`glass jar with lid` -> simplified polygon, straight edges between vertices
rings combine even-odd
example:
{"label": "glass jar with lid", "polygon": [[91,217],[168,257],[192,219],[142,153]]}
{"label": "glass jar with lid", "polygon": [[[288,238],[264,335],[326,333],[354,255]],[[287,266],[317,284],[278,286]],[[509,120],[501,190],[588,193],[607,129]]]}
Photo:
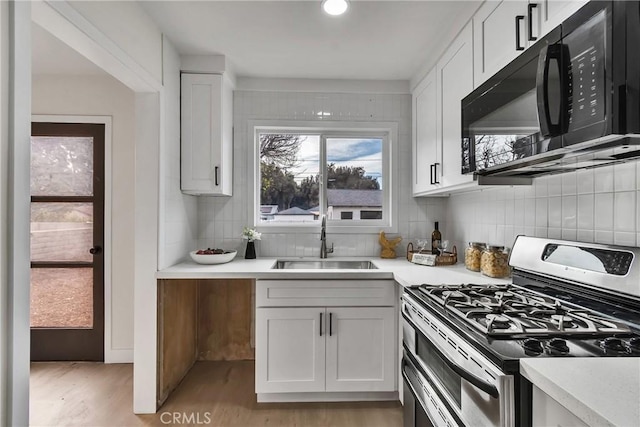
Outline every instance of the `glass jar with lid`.
{"label": "glass jar with lid", "polygon": [[479,242],[469,242],[469,244],[465,251],[465,267],[469,270],[478,272],[481,271],[481,257],[482,253],[486,248],[486,244]]}
{"label": "glass jar with lid", "polygon": [[493,278],[502,278],[510,276],[510,269],[508,262],[509,255],[507,250],[502,246],[489,246],[482,252],[481,259],[481,270],[482,274]]}

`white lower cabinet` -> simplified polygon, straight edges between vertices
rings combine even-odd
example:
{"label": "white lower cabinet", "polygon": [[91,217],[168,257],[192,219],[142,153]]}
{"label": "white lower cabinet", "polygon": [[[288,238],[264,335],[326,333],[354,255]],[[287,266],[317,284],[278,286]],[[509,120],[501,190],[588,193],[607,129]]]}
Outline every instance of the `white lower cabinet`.
{"label": "white lower cabinet", "polygon": [[532,407],[532,427],[544,427],[548,426],[567,427],[587,427],[588,425],[577,416],[571,412],[554,399],[539,388],[534,385],[532,397],[533,398]]}
{"label": "white lower cabinet", "polygon": [[330,324],[329,335],[325,335],[326,339],[326,391],[393,391],[395,387],[395,349],[396,343],[394,331],[395,319],[393,307],[332,307],[327,309]]}
{"label": "white lower cabinet", "polygon": [[256,392],[260,393],[285,392],[312,392],[325,390],[325,336],[320,334],[321,314],[324,318],[324,309],[312,308],[258,308],[256,312]]}
{"label": "white lower cabinet", "polygon": [[[256,284],[256,363],[255,389],[259,395],[290,393],[340,393],[340,401],[346,393],[397,392],[397,314],[394,298],[395,286],[392,281],[326,281],[326,290],[343,295],[334,299],[336,306],[316,305],[315,301],[326,304],[330,294],[324,291],[322,281],[259,281]],[[392,291],[387,298],[387,289],[374,298],[390,306],[342,306],[343,299],[356,304],[358,287],[363,291],[362,301],[367,302],[367,292],[379,286],[370,282],[379,282]],[[273,306],[278,300],[277,295],[287,295],[289,300],[305,300],[307,307]],[[317,299],[305,297],[317,294]]]}

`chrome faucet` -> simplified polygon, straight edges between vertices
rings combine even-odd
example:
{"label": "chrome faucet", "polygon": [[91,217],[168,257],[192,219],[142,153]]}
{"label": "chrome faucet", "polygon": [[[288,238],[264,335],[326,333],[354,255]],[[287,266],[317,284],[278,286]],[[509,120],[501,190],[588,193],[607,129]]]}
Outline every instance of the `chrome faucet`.
{"label": "chrome faucet", "polygon": [[321,228],[321,232],[320,241],[321,239],[320,258],[323,258],[321,259],[327,258],[327,254],[329,253],[333,253],[334,250],[333,243],[331,244],[331,248],[327,248],[326,243],[326,215],[322,216]]}

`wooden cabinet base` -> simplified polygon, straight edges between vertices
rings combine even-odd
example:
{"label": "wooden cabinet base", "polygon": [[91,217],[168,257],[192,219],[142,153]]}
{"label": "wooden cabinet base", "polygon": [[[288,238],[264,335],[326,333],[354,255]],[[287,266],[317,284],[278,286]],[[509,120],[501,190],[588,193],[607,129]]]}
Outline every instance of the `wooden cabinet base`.
{"label": "wooden cabinet base", "polygon": [[256,354],[252,345],[253,317],[253,280],[202,280],[173,279],[158,281],[158,331],[157,402],[160,407],[189,371],[196,361],[253,360]]}

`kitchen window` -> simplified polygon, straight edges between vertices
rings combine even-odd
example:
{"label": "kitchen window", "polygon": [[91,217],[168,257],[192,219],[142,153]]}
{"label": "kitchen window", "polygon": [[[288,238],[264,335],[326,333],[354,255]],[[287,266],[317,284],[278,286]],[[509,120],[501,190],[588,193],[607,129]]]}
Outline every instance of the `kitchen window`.
{"label": "kitchen window", "polygon": [[319,127],[316,122],[311,126],[254,126],[252,136],[254,151],[252,169],[254,173],[254,202],[250,212],[255,224],[264,232],[274,231],[283,232],[319,227],[322,216],[326,216],[329,229],[334,232],[365,232],[394,231],[393,216],[394,212],[392,200],[394,179],[391,172],[392,142],[395,138],[395,124],[384,129],[374,122],[362,127],[343,124]]}

